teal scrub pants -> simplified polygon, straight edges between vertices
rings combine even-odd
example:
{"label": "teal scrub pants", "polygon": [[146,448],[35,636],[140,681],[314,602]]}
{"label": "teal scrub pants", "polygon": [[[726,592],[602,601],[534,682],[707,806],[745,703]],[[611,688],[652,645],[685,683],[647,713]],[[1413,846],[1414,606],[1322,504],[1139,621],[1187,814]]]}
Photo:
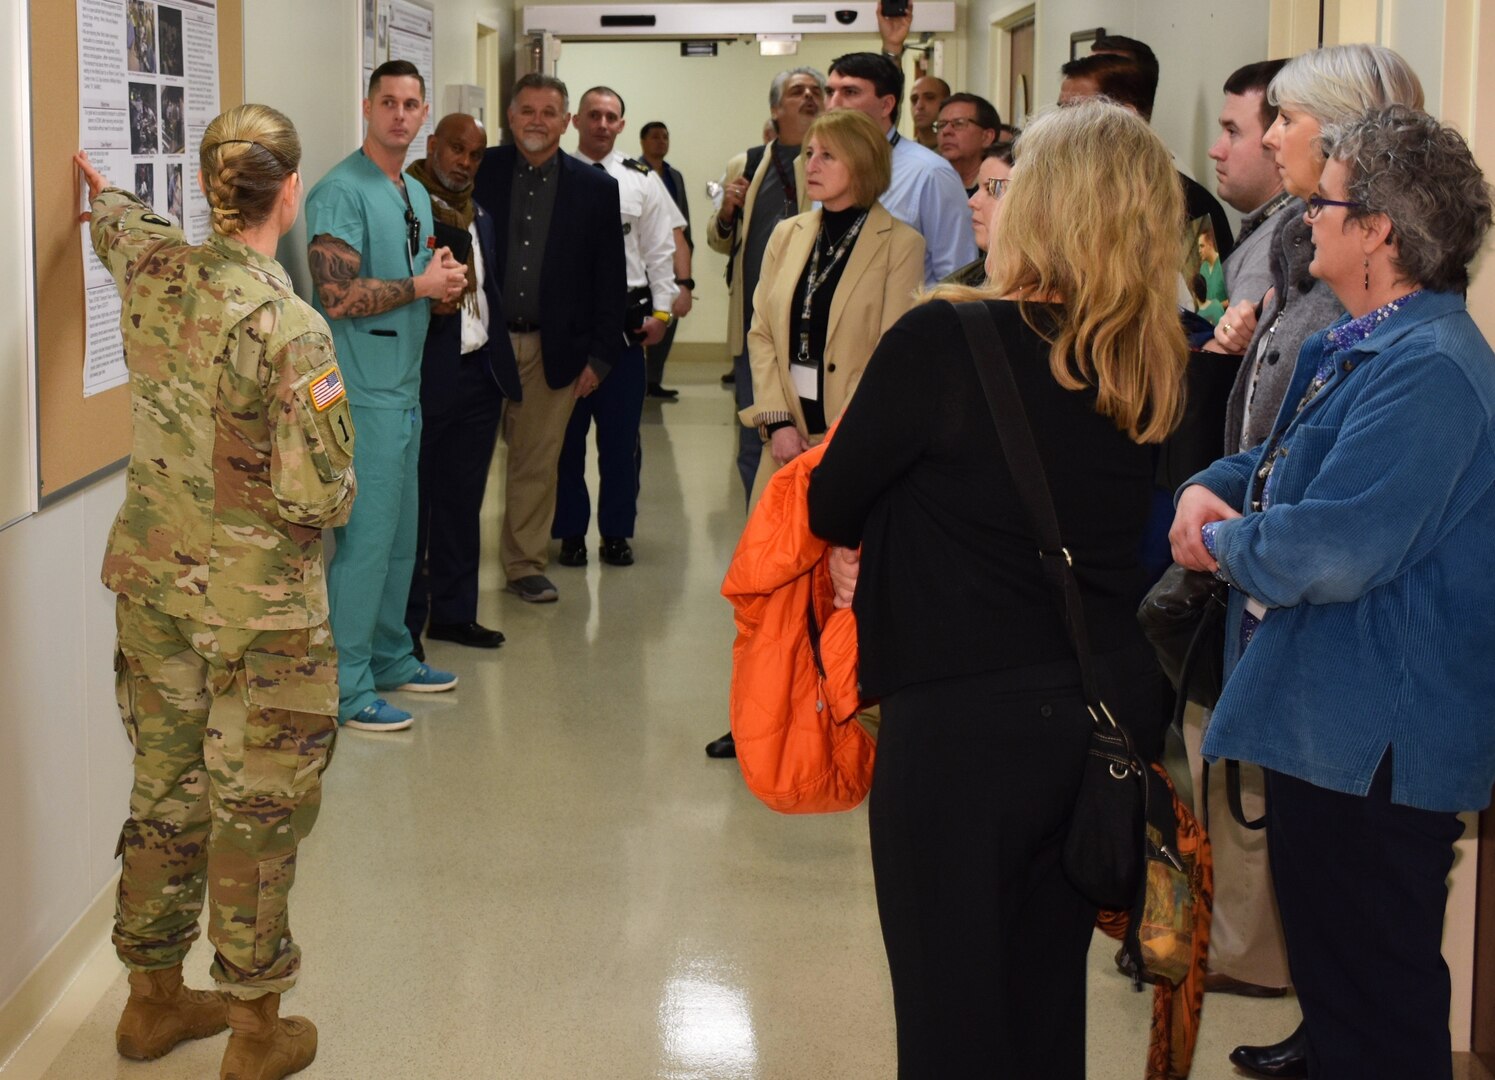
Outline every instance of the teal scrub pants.
{"label": "teal scrub pants", "polygon": [[408,682],[420,668],[404,618],[414,566],[418,520],[418,467],[421,427],[420,409],[370,408],[351,406],[356,436],[354,461],[358,488],[348,524],[335,530],[336,550],[327,572],[332,630],[338,654],[339,719],[344,721],[376,701],[378,691]]}

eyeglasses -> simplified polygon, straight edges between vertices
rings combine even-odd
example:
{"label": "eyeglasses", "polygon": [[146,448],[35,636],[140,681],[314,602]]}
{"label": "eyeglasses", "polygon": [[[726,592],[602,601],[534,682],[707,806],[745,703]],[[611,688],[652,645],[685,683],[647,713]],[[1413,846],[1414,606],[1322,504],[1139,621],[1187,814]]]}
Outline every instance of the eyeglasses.
{"label": "eyeglasses", "polygon": [[1354,209],[1362,209],[1364,204],[1357,201],[1347,201],[1330,199],[1314,194],[1309,196],[1306,217],[1311,220],[1316,219],[1324,207],[1331,206],[1336,206]]}
{"label": "eyeglasses", "polygon": [[937,134],[948,128],[955,131],[960,131],[968,126],[978,124],[977,119],[957,117],[946,120],[937,120],[931,124],[931,129]]}
{"label": "eyeglasses", "polygon": [[1004,194],[1010,182],[1010,178],[987,177],[981,181],[981,186],[989,197],[993,199],[1000,199]]}

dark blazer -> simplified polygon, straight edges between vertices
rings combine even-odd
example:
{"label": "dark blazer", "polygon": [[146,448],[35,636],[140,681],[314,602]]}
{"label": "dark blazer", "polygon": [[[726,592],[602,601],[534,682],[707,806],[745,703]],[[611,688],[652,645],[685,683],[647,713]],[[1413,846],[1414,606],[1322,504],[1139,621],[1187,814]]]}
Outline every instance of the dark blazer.
{"label": "dark blazer", "polygon": [[694,246],[691,230],[689,204],[685,182],[681,173],[666,161],[663,165],[663,172],[668,174],[669,182],[665,185],[668,191],[673,184],[672,198],[687,222],[684,232],[688,247],[693,252]]}
{"label": "dark blazer", "polygon": [[[559,150],[558,187],[541,270],[541,345],[547,385],[557,390],[575,381],[590,358],[598,360],[604,372],[615,363],[623,343],[626,278],[618,185],[613,178]],[[492,217],[496,239],[492,278],[503,290],[512,185],[518,149],[511,145],[487,149],[475,180],[474,198]]]}
{"label": "dark blazer", "polygon": [[[521,400],[522,395],[516,360],[503,321],[500,289],[497,284],[495,231],[492,217],[480,206],[475,206],[479,247],[485,270],[484,289],[489,311],[489,341],[474,357],[492,378],[504,396],[512,400]],[[462,362],[461,345],[461,312],[451,315],[432,315],[424,347],[421,380],[421,406],[426,415],[438,414],[459,404],[459,367]]]}

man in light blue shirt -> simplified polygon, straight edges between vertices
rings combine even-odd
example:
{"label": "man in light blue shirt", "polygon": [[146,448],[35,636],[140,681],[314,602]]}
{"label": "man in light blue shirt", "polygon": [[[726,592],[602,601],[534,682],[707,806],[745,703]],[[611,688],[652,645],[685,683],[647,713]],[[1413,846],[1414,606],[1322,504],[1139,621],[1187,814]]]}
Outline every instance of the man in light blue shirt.
{"label": "man in light blue shirt", "polygon": [[878,200],[896,218],[915,228],[926,240],[925,284],[931,286],[947,275],[979,257],[971,229],[971,213],[962,181],[948,160],[896,131],[896,121],[902,93],[902,72],[887,56],[865,52],[843,55],[832,62],[828,79],[828,109],[853,108],[868,114],[883,129],[892,145],[892,177],[890,186]]}

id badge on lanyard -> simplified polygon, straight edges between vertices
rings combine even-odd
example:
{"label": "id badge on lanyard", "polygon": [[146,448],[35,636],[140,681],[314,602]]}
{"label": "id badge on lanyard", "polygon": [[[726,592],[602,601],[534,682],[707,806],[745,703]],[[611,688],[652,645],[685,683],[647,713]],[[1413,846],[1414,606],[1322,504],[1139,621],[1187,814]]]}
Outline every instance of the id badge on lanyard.
{"label": "id badge on lanyard", "polygon": [[798,355],[792,358],[789,367],[791,382],[797,394],[802,400],[820,401],[819,380],[819,364],[809,357],[809,332],[802,332],[800,336],[800,350]]}

